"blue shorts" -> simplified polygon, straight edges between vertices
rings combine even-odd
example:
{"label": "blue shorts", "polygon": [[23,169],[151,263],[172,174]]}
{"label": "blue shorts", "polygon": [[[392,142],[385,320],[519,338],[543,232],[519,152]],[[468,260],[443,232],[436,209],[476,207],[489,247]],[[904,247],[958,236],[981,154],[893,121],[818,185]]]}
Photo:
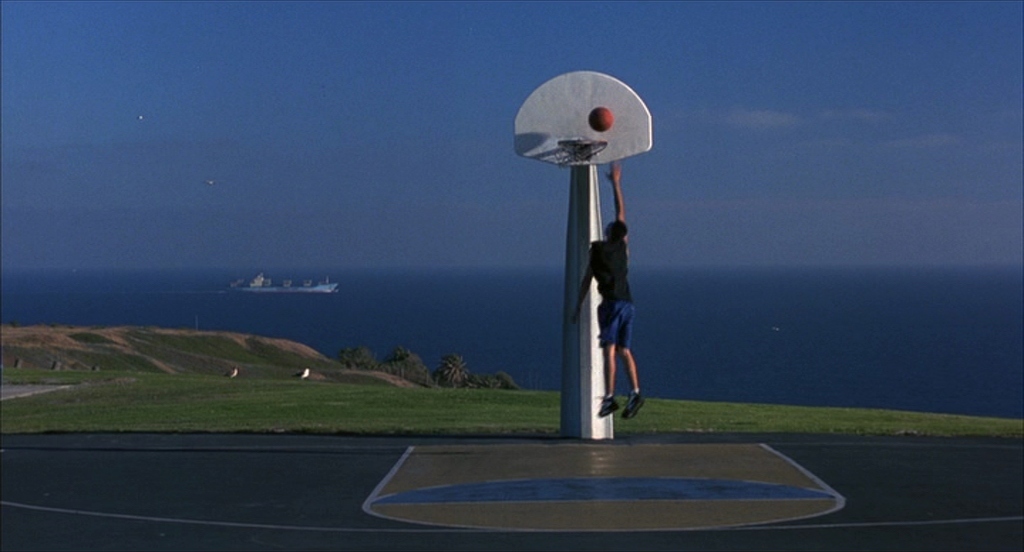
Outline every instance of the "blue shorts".
{"label": "blue shorts", "polygon": [[635,309],[633,302],[617,300],[605,300],[600,303],[597,310],[598,322],[600,331],[599,336],[599,342],[601,347],[614,344],[618,347],[629,349],[631,344],[632,331]]}

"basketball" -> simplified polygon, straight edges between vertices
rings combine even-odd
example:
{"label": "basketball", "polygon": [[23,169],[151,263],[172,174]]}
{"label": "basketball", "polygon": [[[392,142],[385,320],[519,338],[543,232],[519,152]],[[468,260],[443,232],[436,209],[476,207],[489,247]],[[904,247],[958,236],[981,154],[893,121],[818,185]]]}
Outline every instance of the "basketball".
{"label": "basketball", "polygon": [[590,112],[588,121],[591,128],[599,132],[604,132],[610,129],[614,122],[614,115],[607,107],[597,107]]}

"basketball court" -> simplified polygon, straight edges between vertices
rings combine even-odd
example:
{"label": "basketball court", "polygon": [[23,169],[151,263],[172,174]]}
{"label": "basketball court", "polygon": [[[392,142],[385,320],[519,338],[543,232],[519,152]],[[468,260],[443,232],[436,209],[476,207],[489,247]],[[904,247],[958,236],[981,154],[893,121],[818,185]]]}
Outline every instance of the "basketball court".
{"label": "basketball court", "polygon": [[1018,440],[776,435],[673,435],[620,437],[613,442],[589,442],[559,438],[369,437],[278,435],[3,435],[2,468],[2,549],[7,550],[223,550],[320,549],[349,550],[756,549],[1019,550],[1022,536],[1022,443]]}

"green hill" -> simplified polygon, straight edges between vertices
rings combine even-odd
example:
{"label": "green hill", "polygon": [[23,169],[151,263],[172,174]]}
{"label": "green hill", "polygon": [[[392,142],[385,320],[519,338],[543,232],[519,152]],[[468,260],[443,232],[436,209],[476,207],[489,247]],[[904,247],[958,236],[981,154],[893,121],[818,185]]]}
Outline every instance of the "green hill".
{"label": "green hill", "polygon": [[[301,344],[286,340],[234,333],[139,327],[3,326],[2,340],[4,392],[23,385],[50,385],[51,392],[3,400],[0,433],[95,432],[219,432],[351,434],[541,434],[558,435],[560,419],[559,392],[481,388],[452,388],[418,384],[378,370],[354,370]],[[614,421],[616,434],[706,432],[779,433],[836,433],[871,435],[1023,437],[1023,420],[884,410],[684,401],[650,398],[638,418]],[[297,377],[308,369],[308,377]]]}
{"label": "green hill", "polygon": [[328,358],[308,346],[288,340],[229,332],[125,326],[117,327],[31,326],[21,327],[4,325],[2,332],[2,365],[8,368],[42,369],[55,371],[132,372],[228,376],[237,370],[235,378],[288,379],[309,368],[309,379],[349,383],[382,383],[402,387],[413,387],[414,383],[383,372],[346,369],[336,361]]}

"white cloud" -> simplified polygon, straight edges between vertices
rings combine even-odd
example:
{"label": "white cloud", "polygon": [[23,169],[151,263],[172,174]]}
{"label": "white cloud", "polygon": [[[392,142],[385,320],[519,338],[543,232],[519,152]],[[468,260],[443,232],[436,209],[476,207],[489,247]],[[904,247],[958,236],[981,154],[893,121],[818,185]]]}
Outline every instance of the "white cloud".
{"label": "white cloud", "polygon": [[954,146],[964,142],[959,136],[948,133],[934,133],[919,136],[888,141],[882,145],[893,148],[932,148]]}
{"label": "white cloud", "polygon": [[769,109],[754,109],[737,107],[727,111],[704,111],[697,115],[708,122],[727,125],[737,128],[757,130],[764,130],[793,127],[810,122],[833,121],[849,121],[867,123],[878,123],[892,118],[891,114],[881,110],[866,108],[840,109],[830,108],[820,110],[814,116],[804,117],[795,113]]}
{"label": "white cloud", "polygon": [[633,202],[634,220],[631,245],[636,263],[736,265],[986,265],[1020,265],[1022,258],[1021,202],[1016,200],[974,201],[955,199],[887,199],[786,200],[754,199]]}
{"label": "white cloud", "polygon": [[884,111],[866,108],[857,108],[853,109],[825,109],[820,112],[820,117],[827,120],[852,120],[873,123],[879,122],[890,118],[890,114]]}
{"label": "white cloud", "polygon": [[754,129],[763,129],[782,128],[795,126],[801,123],[801,119],[796,115],[779,111],[767,110],[752,110],[737,108],[726,114],[724,121],[731,126]]}

